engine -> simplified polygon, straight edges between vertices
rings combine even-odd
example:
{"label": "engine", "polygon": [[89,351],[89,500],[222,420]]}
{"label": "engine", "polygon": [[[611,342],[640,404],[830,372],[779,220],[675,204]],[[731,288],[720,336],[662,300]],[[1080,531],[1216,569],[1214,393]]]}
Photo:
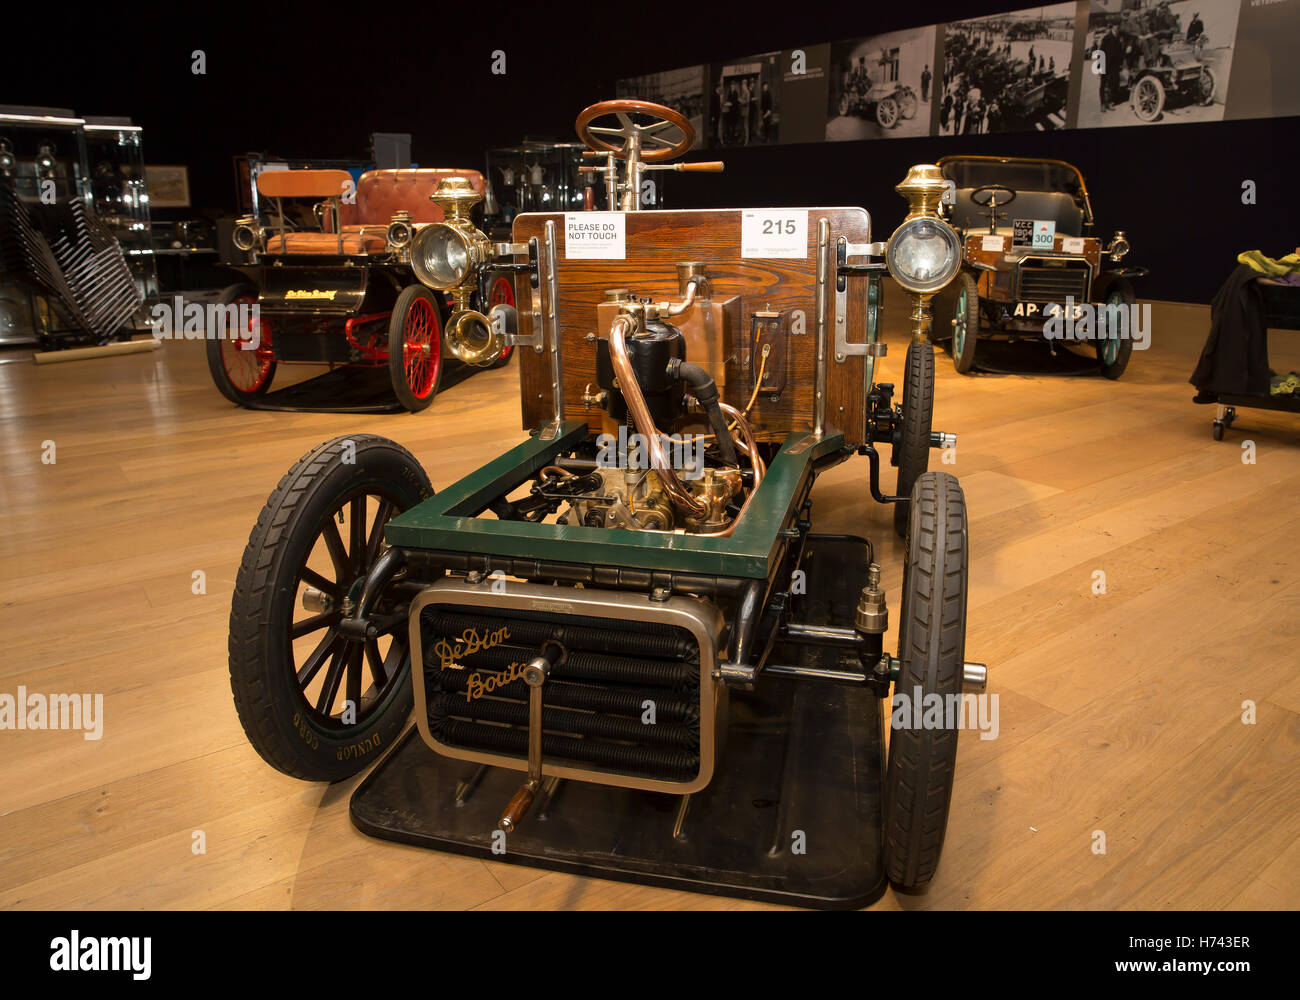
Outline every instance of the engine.
{"label": "engine", "polygon": [[517,513],[531,519],[558,512],[557,523],[588,527],[726,535],[734,529],[754,488],[759,484],[765,471],[744,412],[725,404],[709,369],[689,360],[684,332],[668,320],[704,309],[708,284],[700,267],[686,277],[683,301],[655,303],[615,289],[601,315],[612,315],[607,336],[594,338],[596,381],[583,395],[584,404],[604,410],[607,431],[596,440],[597,454],[591,459],[568,458],[542,470],[529,498],[514,503]]}

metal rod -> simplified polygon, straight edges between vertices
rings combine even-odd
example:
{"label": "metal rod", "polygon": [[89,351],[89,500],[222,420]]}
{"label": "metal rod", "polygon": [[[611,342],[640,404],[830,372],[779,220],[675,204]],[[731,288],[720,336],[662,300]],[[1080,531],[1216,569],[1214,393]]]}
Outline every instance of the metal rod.
{"label": "metal rod", "polygon": [[814,422],[813,435],[818,438],[824,435],[825,428],[826,389],[827,383],[827,286],[829,267],[829,221],[823,218],[818,221],[817,299],[816,304],[816,356]]}

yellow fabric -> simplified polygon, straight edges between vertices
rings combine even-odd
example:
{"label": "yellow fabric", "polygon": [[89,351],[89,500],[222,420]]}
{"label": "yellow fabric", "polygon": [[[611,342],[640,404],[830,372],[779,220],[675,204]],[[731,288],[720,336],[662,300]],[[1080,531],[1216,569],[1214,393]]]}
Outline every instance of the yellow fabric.
{"label": "yellow fabric", "polygon": [[1257,250],[1240,253],[1237,259],[1239,263],[1246,264],[1256,271],[1268,277],[1279,277],[1293,272],[1300,271],[1300,253],[1293,253],[1275,260],[1264,255]]}

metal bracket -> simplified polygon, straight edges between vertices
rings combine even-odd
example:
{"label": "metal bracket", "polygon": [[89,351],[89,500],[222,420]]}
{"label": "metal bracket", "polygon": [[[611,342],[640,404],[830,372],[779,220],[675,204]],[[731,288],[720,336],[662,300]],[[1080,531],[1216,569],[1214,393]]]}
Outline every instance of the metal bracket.
{"label": "metal bracket", "polygon": [[[544,267],[545,293],[545,322],[544,327],[550,346],[550,357],[552,404],[552,420],[538,435],[543,442],[553,440],[562,432],[564,419],[563,381],[560,348],[560,331],[558,319],[558,288],[556,254],[556,228],[554,220],[547,220],[545,228]],[[543,346],[537,343],[534,350],[541,351]],[[534,310],[535,321],[541,319]]]}
{"label": "metal bracket", "polygon": [[834,356],[837,363],[845,363],[850,356],[880,357],[886,355],[886,345],[875,342],[875,325],[869,323],[864,343],[849,343],[847,329],[847,289],[849,276],[863,275],[868,276],[887,271],[884,262],[854,265],[848,263],[848,257],[882,257],[885,251],[885,244],[880,242],[866,243],[850,243],[843,237],[839,237],[836,242],[835,328],[834,335]]}
{"label": "metal bracket", "polygon": [[[532,332],[526,336],[517,334],[507,336],[507,343],[514,347],[531,347],[538,353],[542,353],[544,345],[541,304],[539,251],[537,238],[533,237],[528,242],[527,247],[530,263],[530,284],[531,288],[530,303],[532,307],[530,311]],[[517,243],[509,246],[519,246]]]}

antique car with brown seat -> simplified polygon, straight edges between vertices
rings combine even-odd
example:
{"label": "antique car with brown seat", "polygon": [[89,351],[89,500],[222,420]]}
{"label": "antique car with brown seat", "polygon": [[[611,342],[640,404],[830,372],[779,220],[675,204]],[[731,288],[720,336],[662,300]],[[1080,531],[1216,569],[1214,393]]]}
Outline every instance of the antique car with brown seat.
{"label": "antique car with brown seat", "polygon": [[[1087,188],[1079,168],[1062,160],[1020,157],[963,155],[940,158],[938,166],[949,187],[944,203],[946,215],[960,235],[963,249],[962,267],[955,281],[935,299],[934,339],[947,345],[957,372],[969,373],[975,365],[977,343],[982,340],[1047,340],[1054,348],[1075,341],[1094,353],[1103,376],[1117,380],[1128,364],[1135,339],[1126,324],[1136,296],[1130,279],[1148,274],[1145,268],[1122,264],[1131,247],[1124,230],[1117,230],[1105,246],[1097,235]],[[1097,321],[1098,317],[1114,318],[1112,322]]]}
{"label": "antique car with brown seat", "polygon": [[[252,745],[274,767],[306,781],[339,781],[384,758],[352,797],[353,822],[371,835],[518,864],[820,907],[865,905],[893,884],[919,890],[935,875],[946,826],[959,734],[930,704],[957,705],[986,682],[984,665],[965,661],[968,534],[964,495],[956,478],[913,461],[905,496],[881,490],[879,444],[894,450],[952,444],[953,436],[930,432],[934,353],[926,342],[929,299],[958,272],[961,245],[936,210],[945,185],[935,166],[915,166],[899,186],[910,212],[888,240],[876,240],[862,207],[637,211],[642,177],[654,170],[720,170],[722,165],[676,162],[694,143],[690,123],[673,110],[638,100],[593,104],[577,120],[615,212],[519,214],[507,244],[454,221],[428,225],[410,246],[414,273],[457,305],[445,328],[454,348],[482,364],[514,345],[520,358],[522,428],[520,444],[436,493],[422,462],[396,442],[370,434],[343,435],[311,449],[278,484],[254,526],[235,585],[229,646],[231,685],[239,716]],[[861,492],[907,511],[904,542],[814,531],[814,484],[827,469],[864,457]],[[888,273],[908,291],[912,307],[905,380],[913,405],[899,405],[883,375],[879,286]],[[457,292],[495,274],[513,281],[520,306],[477,311]],[[881,564],[892,549],[902,558],[897,653],[885,649],[890,617]],[[886,752],[881,704],[893,691],[892,734]]]}
{"label": "antique car with brown seat", "polygon": [[[459,362],[443,338],[443,324],[456,305],[451,292],[432,292],[415,277],[408,252],[417,232],[470,205],[483,191],[483,177],[474,170],[414,169],[368,171],[357,182],[344,170],[301,169],[263,172],[257,177],[258,193],[275,207],[269,220],[243,216],[232,233],[247,280],[222,291],[221,305],[256,305],[249,321],[256,328],[231,337],[208,337],[208,366],[218,390],[233,402],[249,406],[267,394],[279,364],[325,364],[332,368],[386,368],[396,400],[412,412],[428,407],[438,392],[445,366]],[[455,291],[473,302],[513,304],[513,285],[499,276],[490,285],[460,288]],[[309,212],[296,215],[285,204],[309,204]],[[497,366],[509,363],[509,347],[493,362]]]}

